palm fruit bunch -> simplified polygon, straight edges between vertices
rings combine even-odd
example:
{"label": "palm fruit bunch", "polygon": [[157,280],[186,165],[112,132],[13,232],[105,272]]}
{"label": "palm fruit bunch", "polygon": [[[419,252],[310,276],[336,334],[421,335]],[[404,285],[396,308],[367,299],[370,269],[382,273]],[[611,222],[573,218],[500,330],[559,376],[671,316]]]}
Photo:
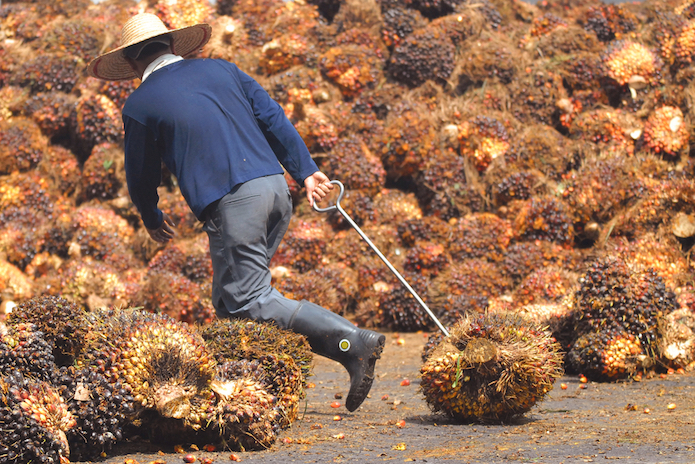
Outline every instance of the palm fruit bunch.
{"label": "palm fruit bunch", "polygon": [[452,227],[452,234],[448,243],[449,252],[454,260],[464,260],[470,258],[483,258],[493,262],[501,261],[513,237],[512,227],[509,221],[490,213],[473,213],[460,218]]}
{"label": "palm fruit bunch", "polygon": [[654,85],[660,81],[663,63],[657,54],[641,43],[630,40],[618,40],[611,43],[602,54],[601,58],[605,71],[605,75],[621,86],[629,84],[636,76],[647,85]]}
{"label": "palm fruit bunch", "polygon": [[49,216],[54,210],[54,204],[48,179],[34,170],[24,173],[15,172],[3,178],[3,182],[0,186],[0,225],[12,221],[20,221],[28,214],[33,214],[39,216]]}
{"label": "palm fruit bunch", "polygon": [[117,108],[122,108],[126,100],[130,95],[139,85],[138,81],[134,80],[124,80],[120,81],[104,81],[99,89],[99,93],[104,95],[114,102]]}
{"label": "palm fruit bunch", "polygon": [[38,331],[36,325],[25,322],[7,325],[0,323],[0,372],[9,372],[16,370],[40,380],[50,382],[57,368],[52,345],[46,341],[42,332]]}
{"label": "palm fruit bunch", "polygon": [[269,405],[270,408],[275,409],[278,415],[272,415],[271,427],[277,432],[278,428],[286,428],[297,419],[300,401],[304,396],[304,388],[297,388],[297,384],[302,382],[302,371],[290,355],[277,353],[264,355],[252,360],[246,359],[240,359],[232,361],[226,361],[219,365],[217,371],[216,381],[222,381],[242,379],[248,380],[249,378],[259,386],[259,394],[272,396],[272,401]]}
{"label": "palm fruit bunch", "polygon": [[68,226],[72,234],[72,240],[82,256],[90,256],[98,260],[103,260],[124,247],[131,241],[134,234],[134,230],[127,220],[115,213],[112,209],[93,203],[88,203],[79,208],[72,214],[71,221]]}
{"label": "palm fruit bunch", "polygon": [[536,240],[525,242],[517,242],[510,244],[500,265],[505,274],[511,279],[513,284],[517,285],[528,275],[532,272],[540,268],[551,266],[556,267],[561,267],[570,270],[574,270],[578,265],[578,259],[575,252],[559,245],[556,243],[543,240]]}
{"label": "palm fruit bunch", "polygon": [[581,167],[566,176],[562,197],[566,202],[572,214],[575,230],[587,239],[596,238],[590,235],[591,224],[604,224],[609,222],[621,207],[632,204],[645,192],[645,182],[637,173],[639,172],[631,161],[620,157],[608,157],[600,156],[585,159]]}
{"label": "palm fruit bunch", "polygon": [[353,135],[346,137],[340,138],[330,152],[322,168],[330,178],[340,178],[341,182],[351,190],[359,190],[370,196],[376,195],[381,189],[385,182],[386,174],[381,159],[369,149],[362,137]]}
{"label": "palm fruit bunch", "polygon": [[620,5],[610,5],[591,6],[587,11],[584,20],[584,28],[588,31],[595,33],[597,38],[602,42],[610,42],[617,39],[619,40],[625,34],[634,30],[637,22],[635,15],[628,11]]}
{"label": "palm fruit bunch", "polygon": [[307,60],[307,56],[310,52],[310,48],[305,37],[295,33],[291,33],[275,38],[263,45],[262,52],[259,62],[259,66],[266,75],[272,75],[286,70],[294,66],[301,65]]}
{"label": "palm fruit bunch", "polygon": [[548,34],[554,30],[560,28],[567,28],[567,22],[562,18],[552,13],[546,13],[541,16],[534,17],[531,24],[528,34],[531,37],[539,37]]}
{"label": "palm fruit bunch", "polygon": [[[399,282],[388,286],[388,290],[380,292],[376,305],[378,307],[376,317],[378,327],[387,328],[394,331],[414,332],[420,330],[426,330],[432,327],[432,320],[409,290]],[[418,273],[405,272],[404,278],[421,298],[426,293],[431,278]]]}
{"label": "palm fruit bunch", "polygon": [[137,294],[141,286],[140,281],[143,272],[138,269],[128,270],[128,263],[134,262],[125,255],[121,265],[117,266],[88,257],[81,258],[75,257],[69,260],[55,271],[50,270],[44,279],[37,279],[37,283],[51,285],[57,279],[56,289],[46,287],[45,293],[50,295],[61,296],[81,306],[92,309],[100,307],[117,306],[127,306]]}
{"label": "palm fruit bunch", "polygon": [[382,160],[387,176],[387,180],[405,180],[414,178],[423,168],[427,159],[435,149],[436,137],[436,131],[433,122],[427,117],[428,109],[418,104],[407,103],[401,103],[390,111],[386,121],[386,125],[383,133],[377,140],[378,153]]}
{"label": "palm fruit bunch", "polygon": [[41,54],[34,58],[29,60],[20,65],[9,77],[10,84],[29,88],[34,92],[43,92],[58,91],[69,93],[77,83],[78,79],[78,68],[80,61],[77,57],[69,55],[59,54]]}
{"label": "palm fruit bunch", "polygon": [[77,57],[86,62],[99,54],[99,50],[103,44],[104,36],[102,26],[93,21],[79,16],[62,20],[58,18],[50,23],[42,32],[42,36],[39,45],[46,53],[65,53],[69,55]]}
{"label": "palm fruit bunch", "polygon": [[35,215],[27,214],[27,219],[39,220],[33,223],[35,227],[29,230],[26,226],[32,221],[10,221],[0,228],[0,253],[4,254],[6,260],[24,271],[27,265],[32,261],[36,254],[37,250],[37,242],[40,242],[40,233],[36,230],[41,228],[41,222]]}
{"label": "palm fruit bunch", "polygon": [[92,368],[106,375],[107,381],[115,385],[118,381],[133,397],[135,414],[143,414],[147,411],[155,413],[161,417],[179,420],[186,426],[200,424],[203,411],[196,407],[199,396],[208,392],[210,383],[214,377],[215,363],[200,335],[186,324],[163,314],[154,314],[136,309],[101,309],[90,311],[89,317],[92,327],[87,345],[75,364],[79,368]]}
{"label": "palm fruit bunch", "polygon": [[535,173],[528,171],[513,172],[503,178],[492,187],[492,194],[494,203],[498,206],[502,206],[514,200],[526,200],[532,196],[538,182],[538,177]]}
{"label": "palm fruit bunch", "polygon": [[[211,383],[211,388],[215,395],[215,404],[210,416],[207,428],[221,438],[227,447],[233,450],[239,450],[246,451],[268,449],[276,440],[280,422],[282,418],[281,413],[275,406],[276,398],[265,390],[262,385],[256,380],[254,372],[254,361],[237,361],[233,367],[225,369],[231,378],[216,379]],[[252,364],[246,367],[246,363]]]}
{"label": "palm fruit bunch", "polygon": [[81,161],[86,161],[95,145],[106,142],[121,142],[123,138],[123,126],[120,110],[113,101],[103,94],[92,94],[86,93],[79,98],[70,115],[70,133],[72,145]]}
{"label": "palm fruit bunch", "polygon": [[624,329],[613,327],[615,328],[606,328],[599,332],[591,332],[583,335],[576,340],[567,355],[566,361],[568,371],[577,372],[592,380],[599,381],[613,381],[622,379],[634,374],[641,368],[648,367],[648,357],[645,353],[640,342],[634,334],[629,334]]}
{"label": "palm fruit bunch", "polygon": [[533,240],[549,240],[561,245],[572,245],[574,238],[574,228],[569,209],[565,203],[553,196],[548,195],[540,197],[533,197],[526,201],[514,219],[514,233],[517,238],[528,241]]}
{"label": "palm fruit bunch", "polygon": [[94,367],[78,368],[74,366],[62,367],[53,381],[53,384],[67,404],[68,409],[74,418],[76,426],[65,433],[70,447],[70,458],[75,461],[97,460],[106,456],[112,449],[115,444],[121,442],[128,437],[128,430],[134,417],[133,399],[129,385],[117,381],[113,382],[109,380],[108,373]]}
{"label": "palm fruit bunch", "polygon": [[363,45],[351,44],[331,47],[318,57],[318,66],[324,76],[336,85],[345,99],[349,100],[357,96],[367,89],[374,88],[380,80],[382,61],[375,51]]}
{"label": "palm fruit bunch", "polygon": [[292,217],[288,231],[272,259],[273,265],[281,265],[290,266],[296,269],[300,272],[306,272],[317,267],[321,263],[327,239],[327,231],[324,223],[316,220],[312,221],[303,220],[297,217]]}
{"label": "palm fruit bunch", "polygon": [[[473,258],[453,263],[436,277],[432,281],[428,289],[429,300],[434,307],[445,308],[447,300],[464,295],[476,299],[470,301],[477,312],[483,312],[487,303],[487,299],[499,296],[511,289],[511,280],[503,272],[500,266],[479,258]],[[456,312],[456,308],[452,306],[451,310]]]}
{"label": "palm fruit bunch", "polygon": [[399,6],[395,6],[383,12],[383,24],[381,30],[381,37],[385,44],[391,49],[399,45],[405,38],[416,30],[425,26],[426,22],[419,11]]}
{"label": "palm fruit bunch", "polygon": [[483,172],[498,158],[502,159],[510,147],[510,136],[506,128],[502,122],[493,117],[478,115],[468,121],[463,122],[459,127],[458,138],[460,142],[460,151],[461,155],[469,159],[473,165],[478,171]]}
{"label": "palm fruit bunch", "polygon": [[138,292],[134,297],[134,301],[139,301],[147,311],[166,314],[177,320],[189,323],[197,322],[201,323],[211,321],[214,317],[214,309],[210,300],[209,288],[195,282],[178,272],[154,270],[149,268],[142,279]]}
{"label": "palm fruit bunch", "polygon": [[518,120],[531,120],[549,126],[556,126],[560,118],[561,110],[557,103],[565,100],[568,96],[564,86],[563,79],[560,73],[550,71],[541,67],[527,67],[525,74],[520,75],[509,86],[510,91],[516,103],[513,107],[512,112]]}
{"label": "palm fruit bunch", "polygon": [[404,246],[411,247],[421,241],[432,240],[430,241],[440,242],[451,234],[451,225],[447,222],[436,216],[419,217],[409,218],[400,222],[397,227],[398,235]]}
{"label": "palm fruit bunch", "polygon": [[25,172],[30,170],[36,166],[41,160],[46,147],[46,141],[41,135],[39,127],[32,120],[23,118],[14,118],[10,121],[0,120],[0,156],[0,174],[9,174],[15,171]]}
{"label": "palm fruit bunch", "polygon": [[[311,375],[311,365],[313,357],[307,341],[303,336],[269,323],[262,323],[249,320],[237,319],[216,319],[210,323],[198,326],[202,336],[218,363],[246,359],[251,360],[258,359],[267,354],[277,354],[288,355],[301,367],[304,378]],[[234,339],[234,343],[229,342]]]}
{"label": "palm fruit bunch", "polygon": [[583,111],[572,122],[569,128],[569,134],[572,139],[590,141],[599,154],[601,151],[620,156],[629,155],[635,153],[635,142],[641,135],[643,130],[642,123],[629,113],[620,109],[615,110],[599,108],[599,109]]}
{"label": "palm fruit bunch", "polygon": [[75,427],[76,423],[65,402],[50,383],[24,376],[18,370],[0,374],[0,448],[0,463],[17,464],[32,462],[47,464],[65,462],[70,454],[66,432]]}
{"label": "palm fruit bunch", "polygon": [[[596,376],[596,380],[611,380],[629,375],[631,368],[622,366],[623,360],[619,356],[635,356],[633,346],[637,346],[641,349],[637,356],[639,364],[631,366],[649,367],[656,357],[659,339],[659,320],[677,309],[676,295],[652,269],[630,268],[623,259],[607,255],[592,262],[581,279],[579,288],[574,295],[575,321],[575,341],[567,358],[573,360],[572,367],[587,376]],[[612,358],[621,360],[614,367],[600,360]],[[603,338],[592,334],[604,334]],[[622,344],[617,344],[618,339],[623,340]],[[586,351],[590,344],[592,352]]]}
{"label": "palm fruit bunch", "polygon": [[312,353],[307,341],[303,336],[288,330],[282,329],[273,324],[236,319],[217,319],[208,324],[199,326],[202,337],[219,364],[245,360],[258,362],[265,372],[260,380],[264,389],[276,396],[281,415],[280,423],[287,425],[296,419],[299,401],[304,398],[306,379],[311,373]]}
{"label": "palm fruit bunch", "polygon": [[312,151],[328,151],[334,148],[338,141],[338,130],[336,126],[332,121],[330,115],[326,112],[313,105],[306,105],[302,107],[291,103],[293,114],[290,116],[300,118],[295,123],[295,127],[307,146]]}
{"label": "palm fruit bunch", "polygon": [[179,0],[175,1],[167,0],[161,0],[151,3],[155,14],[159,16],[168,27],[172,29],[189,26],[195,24],[207,21],[210,17],[213,11],[213,6],[206,2],[198,0]]}
{"label": "palm fruit bunch", "polygon": [[464,317],[449,330],[450,334],[434,347],[421,368],[421,380],[420,387],[428,404],[433,411],[443,413],[458,421],[505,422],[528,411],[551,390],[556,379],[563,374],[561,348],[542,326],[520,316],[508,313],[498,313]]}
{"label": "palm fruit bunch", "polygon": [[695,44],[695,21],[690,20],[684,23],[676,33],[675,31],[670,35],[672,47],[673,60],[680,65],[685,66],[693,62],[693,47]]}
{"label": "palm fruit bunch", "polygon": [[612,242],[607,242],[607,248],[625,260],[628,265],[642,269],[652,268],[664,282],[667,287],[674,289],[679,298],[689,295],[687,290],[690,279],[690,266],[675,237],[667,238],[657,233],[646,233],[628,242],[624,240],[616,240]]}
{"label": "palm fruit bunch", "polygon": [[405,271],[431,278],[435,277],[449,265],[451,258],[449,253],[441,243],[426,241],[419,241],[412,245],[407,252],[403,266]]}
{"label": "palm fruit bunch", "polygon": [[514,289],[512,293],[512,297],[515,303],[521,305],[526,305],[544,303],[556,303],[561,301],[573,288],[577,280],[577,276],[570,272],[562,268],[556,267],[543,267],[533,271],[524,278]]}
{"label": "palm fruit bunch", "polygon": [[89,325],[86,320],[86,313],[84,309],[60,296],[39,296],[32,299],[25,301],[18,305],[8,317],[8,324],[14,324],[19,325],[23,323],[33,324],[42,334],[51,347],[51,351],[58,366],[70,365],[83,350],[86,337],[90,329]]}
{"label": "palm fruit bunch", "polygon": [[456,48],[444,29],[428,26],[417,30],[406,36],[394,49],[388,64],[388,71],[395,80],[411,87],[416,87],[431,79],[438,82],[445,82],[451,75],[454,69]]}
{"label": "palm fruit bunch", "polygon": [[357,271],[340,262],[330,264],[303,273],[296,273],[283,266],[274,267],[271,271],[275,280],[274,287],[287,298],[299,301],[305,299],[313,302],[338,314],[344,314],[351,306],[357,296]]}
{"label": "palm fruit bunch", "polygon": [[123,164],[124,155],[119,146],[109,142],[105,142],[94,146],[90,156],[84,163],[82,169],[82,174],[78,196],[81,201],[88,201],[93,199],[97,199],[103,201],[115,198],[119,193],[121,187],[125,184]]}
{"label": "palm fruit bunch", "polygon": [[645,124],[643,136],[645,145],[652,151],[657,154],[662,154],[666,156],[676,156],[688,147],[689,137],[689,132],[688,125],[685,123],[683,114],[680,108],[671,106],[664,106],[654,110],[649,116]]}
{"label": "palm fruit bunch", "polygon": [[502,84],[506,85],[512,82],[516,74],[518,65],[518,58],[511,53],[515,46],[502,37],[483,32],[475,42],[471,44],[471,48],[466,52],[468,57],[461,65],[460,73],[457,73],[458,82],[456,84],[462,93],[471,88],[479,87],[484,82],[488,80],[497,81]]}
{"label": "palm fruit bunch", "polygon": [[415,179],[417,186],[416,192],[422,207],[423,213],[429,216],[435,216],[445,220],[449,220],[476,211],[484,210],[484,200],[481,193],[472,182],[467,181],[471,178],[468,159],[453,152],[435,152],[425,160],[424,166],[417,175]]}
{"label": "palm fruit bunch", "polygon": [[32,119],[39,127],[43,135],[50,137],[64,137],[67,133],[70,110],[75,101],[75,97],[69,94],[65,94],[61,92],[40,92],[30,97],[25,101],[21,103],[21,113],[27,117]]}

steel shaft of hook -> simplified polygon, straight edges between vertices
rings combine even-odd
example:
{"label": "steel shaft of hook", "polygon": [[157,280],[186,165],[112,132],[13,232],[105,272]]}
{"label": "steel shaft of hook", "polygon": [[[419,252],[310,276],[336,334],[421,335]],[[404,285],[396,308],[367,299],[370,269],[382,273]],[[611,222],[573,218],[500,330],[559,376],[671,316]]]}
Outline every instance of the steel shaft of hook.
{"label": "steel shaft of hook", "polygon": [[336,209],[359,234],[398,279],[401,283],[412,295],[435,323],[443,334],[448,338],[449,332],[441,323],[427,305],[403,277],[400,273],[381,252],[353,220],[347,212],[340,206],[340,201],[344,194],[344,187],[341,181],[332,180],[331,183],[340,186],[340,192],[336,200],[335,204],[324,208],[319,208],[314,201],[313,208],[318,212],[327,212]]}

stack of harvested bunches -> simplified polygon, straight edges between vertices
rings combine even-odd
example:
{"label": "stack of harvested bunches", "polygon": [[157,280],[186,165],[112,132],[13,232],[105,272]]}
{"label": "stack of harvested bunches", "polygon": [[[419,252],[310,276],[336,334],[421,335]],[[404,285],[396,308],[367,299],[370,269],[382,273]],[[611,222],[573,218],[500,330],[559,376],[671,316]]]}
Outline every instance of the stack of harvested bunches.
{"label": "stack of harvested bunches", "polygon": [[[134,418],[163,421],[159,430],[208,431],[200,422],[213,413],[213,434],[233,442],[238,430],[250,430],[260,443],[271,441],[277,422],[282,426],[294,419],[306,372],[306,360],[287,347],[269,355],[219,350],[224,335],[266,341],[265,328],[217,325],[210,298],[210,261],[204,234],[166,169],[159,189],[160,205],[178,224],[177,242],[164,246],[151,241],[128,197],[123,166],[121,107],[138,82],[105,83],[85,76],[84,65],[101,50],[117,47],[122,23],[138,10],[159,14],[170,28],[206,21],[214,28],[211,41],[195,56],[231,59],[260,82],[281,105],[304,138],[320,168],[346,185],[345,209],[423,297],[457,337],[447,351],[463,363],[470,333],[456,326],[484,315],[545,340],[547,326],[565,354],[564,368],[596,380],[613,381],[662,370],[695,367],[695,285],[690,255],[695,239],[695,166],[691,154],[695,89],[695,3],[691,0],[649,0],[608,5],[598,0],[525,2],[513,0],[362,0],[169,1],[9,0],[0,7],[0,313],[50,304],[61,323],[11,316],[1,365],[24,375],[2,378],[7,386],[42,380],[73,398],[67,402],[76,426],[61,426],[74,454],[103,453],[128,433]],[[432,321],[340,217],[319,217],[303,200],[299,186],[289,181],[296,208],[288,234],[272,263],[276,285],[291,296],[311,298],[363,325],[385,330],[433,330]],[[159,347],[163,330],[187,348],[160,362],[177,366],[174,386],[157,376],[123,345],[108,347],[87,329],[105,330],[118,322],[126,330],[142,329],[130,344]],[[259,392],[278,398],[261,423],[249,423],[243,405],[214,407],[240,391]],[[465,369],[502,367],[503,326],[481,332],[499,355]],[[504,411],[469,409],[488,419],[512,417],[531,403],[527,400]],[[544,354],[521,351],[531,358],[553,356],[556,346],[543,342]],[[156,316],[97,308],[140,307]],[[128,387],[127,378],[150,379],[146,389]],[[436,393],[433,409],[447,410]],[[187,373],[197,362],[202,369],[194,377]],[[90,317],[74,316],[88,307]],[[256,392],[261,405],[271,400]],[[48,296],[69,303],[47,303]]]}
{"label": "stack of harvested bunches", "polygon": [[[115,444],[135,435],[144,436],[155,442],[221,444],[236,450],[265,449],[273,444],[280,430],[290,425],[297,417],[298,403],[304,396],[305,376],[310,374],[311,353],[304,338],[271,325],[251,322],[218,321],[212,326],[192,326],[167,316],[136,309],[106,309],[86,310],[61,297],[47,296],[26,301],[15,308],[0,329],[0,356],[2,396],[0,423],[3,462],[58,462],[60,456],[74,460],[91,460],[106,456]],[[220,351],[223,346],[238,347]]]}

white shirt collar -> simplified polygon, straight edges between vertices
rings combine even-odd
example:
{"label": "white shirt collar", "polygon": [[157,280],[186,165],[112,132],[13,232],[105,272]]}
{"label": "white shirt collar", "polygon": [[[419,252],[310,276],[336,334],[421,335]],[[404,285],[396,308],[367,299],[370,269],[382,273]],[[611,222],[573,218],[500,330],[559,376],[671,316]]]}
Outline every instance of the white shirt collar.
{"label": "white shirt collar", "polygon": [[149,64],[146,68],[144,72],[142,77],[141,82],[144,82],[149,75],[156,70],[173,63],[183,60],[184,59],[180,56],[172,54],[165,54],[158,57]]}

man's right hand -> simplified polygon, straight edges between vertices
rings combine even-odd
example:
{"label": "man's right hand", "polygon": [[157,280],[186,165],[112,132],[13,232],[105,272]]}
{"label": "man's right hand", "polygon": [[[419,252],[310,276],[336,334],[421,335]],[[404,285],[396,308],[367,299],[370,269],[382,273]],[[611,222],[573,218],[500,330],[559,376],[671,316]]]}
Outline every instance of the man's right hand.
{"label": "man's right hand", "polygon": [[147,232],[154,241],[161,243],[166,243],[173,238],[176,234],[174,228],[176,226],[171,218],[167,214],[163,212],[163,221],[161,226],[156,229],[152,229],[146,228]]}

